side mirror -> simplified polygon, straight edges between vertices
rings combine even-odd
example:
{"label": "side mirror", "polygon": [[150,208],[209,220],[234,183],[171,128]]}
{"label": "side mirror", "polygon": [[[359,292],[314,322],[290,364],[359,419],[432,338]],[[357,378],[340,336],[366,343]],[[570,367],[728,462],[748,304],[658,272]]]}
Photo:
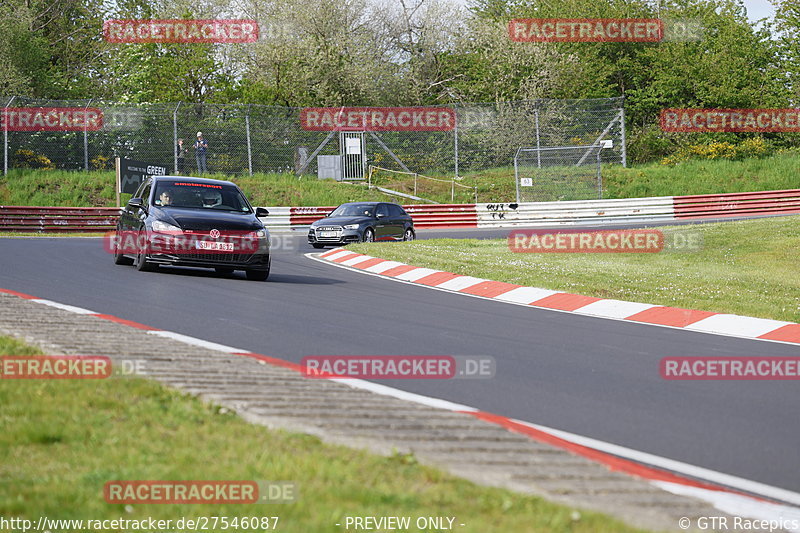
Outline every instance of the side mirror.
{"label": "side mirror", "polygon": [[265,208],[261,207],[257,207],[255,213],[257,218],[269,216],[269,211]]}
{"label": "side mirror", "polygon": [[143,199],[141,198],[131,198],[128,202],[128,207],[135,208],[142,208],[144,204]]}

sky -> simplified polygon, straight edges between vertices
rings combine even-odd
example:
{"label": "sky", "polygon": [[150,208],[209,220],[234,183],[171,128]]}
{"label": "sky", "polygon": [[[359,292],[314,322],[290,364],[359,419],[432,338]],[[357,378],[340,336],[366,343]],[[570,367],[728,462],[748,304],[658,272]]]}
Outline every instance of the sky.
{"label": "sky", "polygon": [[774,7],[769,0],[744,0],[744,2],[748,12],[748,16],[752,22],[765,17],[772,17],[774,14]]}

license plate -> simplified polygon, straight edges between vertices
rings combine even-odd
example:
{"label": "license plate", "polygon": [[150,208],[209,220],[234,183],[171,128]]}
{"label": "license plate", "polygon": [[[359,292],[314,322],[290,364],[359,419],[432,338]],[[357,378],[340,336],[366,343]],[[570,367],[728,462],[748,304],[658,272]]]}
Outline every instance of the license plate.
{"label": "license plate", "polygon": [[234,244],[225,242],[216,242],[198,241],[197,244],[198,249],[204,250],[215,251],[219,251],[232,252],[234,249]]}
{"label": "license plate", "polygon": [[319,237],[339,237],[340,233],[336,231],[320,231],[319,233]]}

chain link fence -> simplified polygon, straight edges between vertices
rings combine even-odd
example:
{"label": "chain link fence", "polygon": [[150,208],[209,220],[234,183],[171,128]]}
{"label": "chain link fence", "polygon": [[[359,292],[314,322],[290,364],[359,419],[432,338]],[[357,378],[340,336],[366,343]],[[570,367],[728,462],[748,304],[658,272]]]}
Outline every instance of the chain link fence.
{"label": "chain link fence", "polygon": [[587,199],[602,199],[602,183],[601,166],[603,151],[602,145],[596,145],[532,148],[520,148],[514,158],[514,167],[517,202],[588,200]]}
{"label": "chain link fence", "polygon": [[[344,138],[338,131],[308,131],[301,122],[301,108],[254,105],[176,104],[126,104],[96,100],[53,101],[16,97],[1,97],[3,145],[1,161],[4,172],[16,168],[53,168],[69,170],[107,170],[113,168],[115,156],[163,165],[178,173],[177,142],[181,137],[187,150],[182,174],[198,173],[193,144],[200,130],[208,143],[207,164],[208,172],[234,175],[275,172],[317,175],[317,156],[347,154]],[[454,127],[441,131],[363,131],[364,168],[372,164],[395,170],[456,177],[473,172],[502,167],[511,169],[517,149],[522,146],[547,147],[570,145],[595,144],[601,139],[611,139],[614,147],[603,151],[602,162],[626,164],[623,100],[619,98],[584,100],[548,100],[452,105],[456,118]]]}

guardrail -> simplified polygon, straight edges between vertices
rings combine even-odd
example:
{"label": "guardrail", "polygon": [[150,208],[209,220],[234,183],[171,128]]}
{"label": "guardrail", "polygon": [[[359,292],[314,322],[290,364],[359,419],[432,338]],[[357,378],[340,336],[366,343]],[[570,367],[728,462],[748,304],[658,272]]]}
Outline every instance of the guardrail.
{"label": "guardrail", "polygon": [[494,204],[478,204],[476,208],[478,215],[478,227],[495,227],[551,225],[568,225],[584,223],[634,222],[668,221],[674,219],[673,197],[653,197],[649,198],[579,201]]}
{"label": "guardrail", "polygon": [[800,189],[788,190],[767,191],[748,193],[714,194],[674,197],[676,218],[683,219],[689,218],[724,217],[777,214],[787,214],[800,213]]}
{"label": "guardrail", "polygon": [[[501,227],[621,222],[630,223],[761,215],[777,215],[800,214],[800,189],[788,190],[683,196],[675,197],[670,196],[629,199],[522,203],[409,205],[403,206],[413,219],[417,228],[479,227]],[[96,208],[0,206],[0,232],[106,232],[114,229],[119,212],[118,208]],[[318,207],[267,207],[271,214],[262,220],[270,229],[302,229],[327,215],[334,206]]]}
{"label": "guardrail", "polygon": [[0,231],[9,232],[56,233],[73,233],[102,232],[114,230],[117,222],[119,212],[118,208],[49,207],[23,206],[0,206]]}

